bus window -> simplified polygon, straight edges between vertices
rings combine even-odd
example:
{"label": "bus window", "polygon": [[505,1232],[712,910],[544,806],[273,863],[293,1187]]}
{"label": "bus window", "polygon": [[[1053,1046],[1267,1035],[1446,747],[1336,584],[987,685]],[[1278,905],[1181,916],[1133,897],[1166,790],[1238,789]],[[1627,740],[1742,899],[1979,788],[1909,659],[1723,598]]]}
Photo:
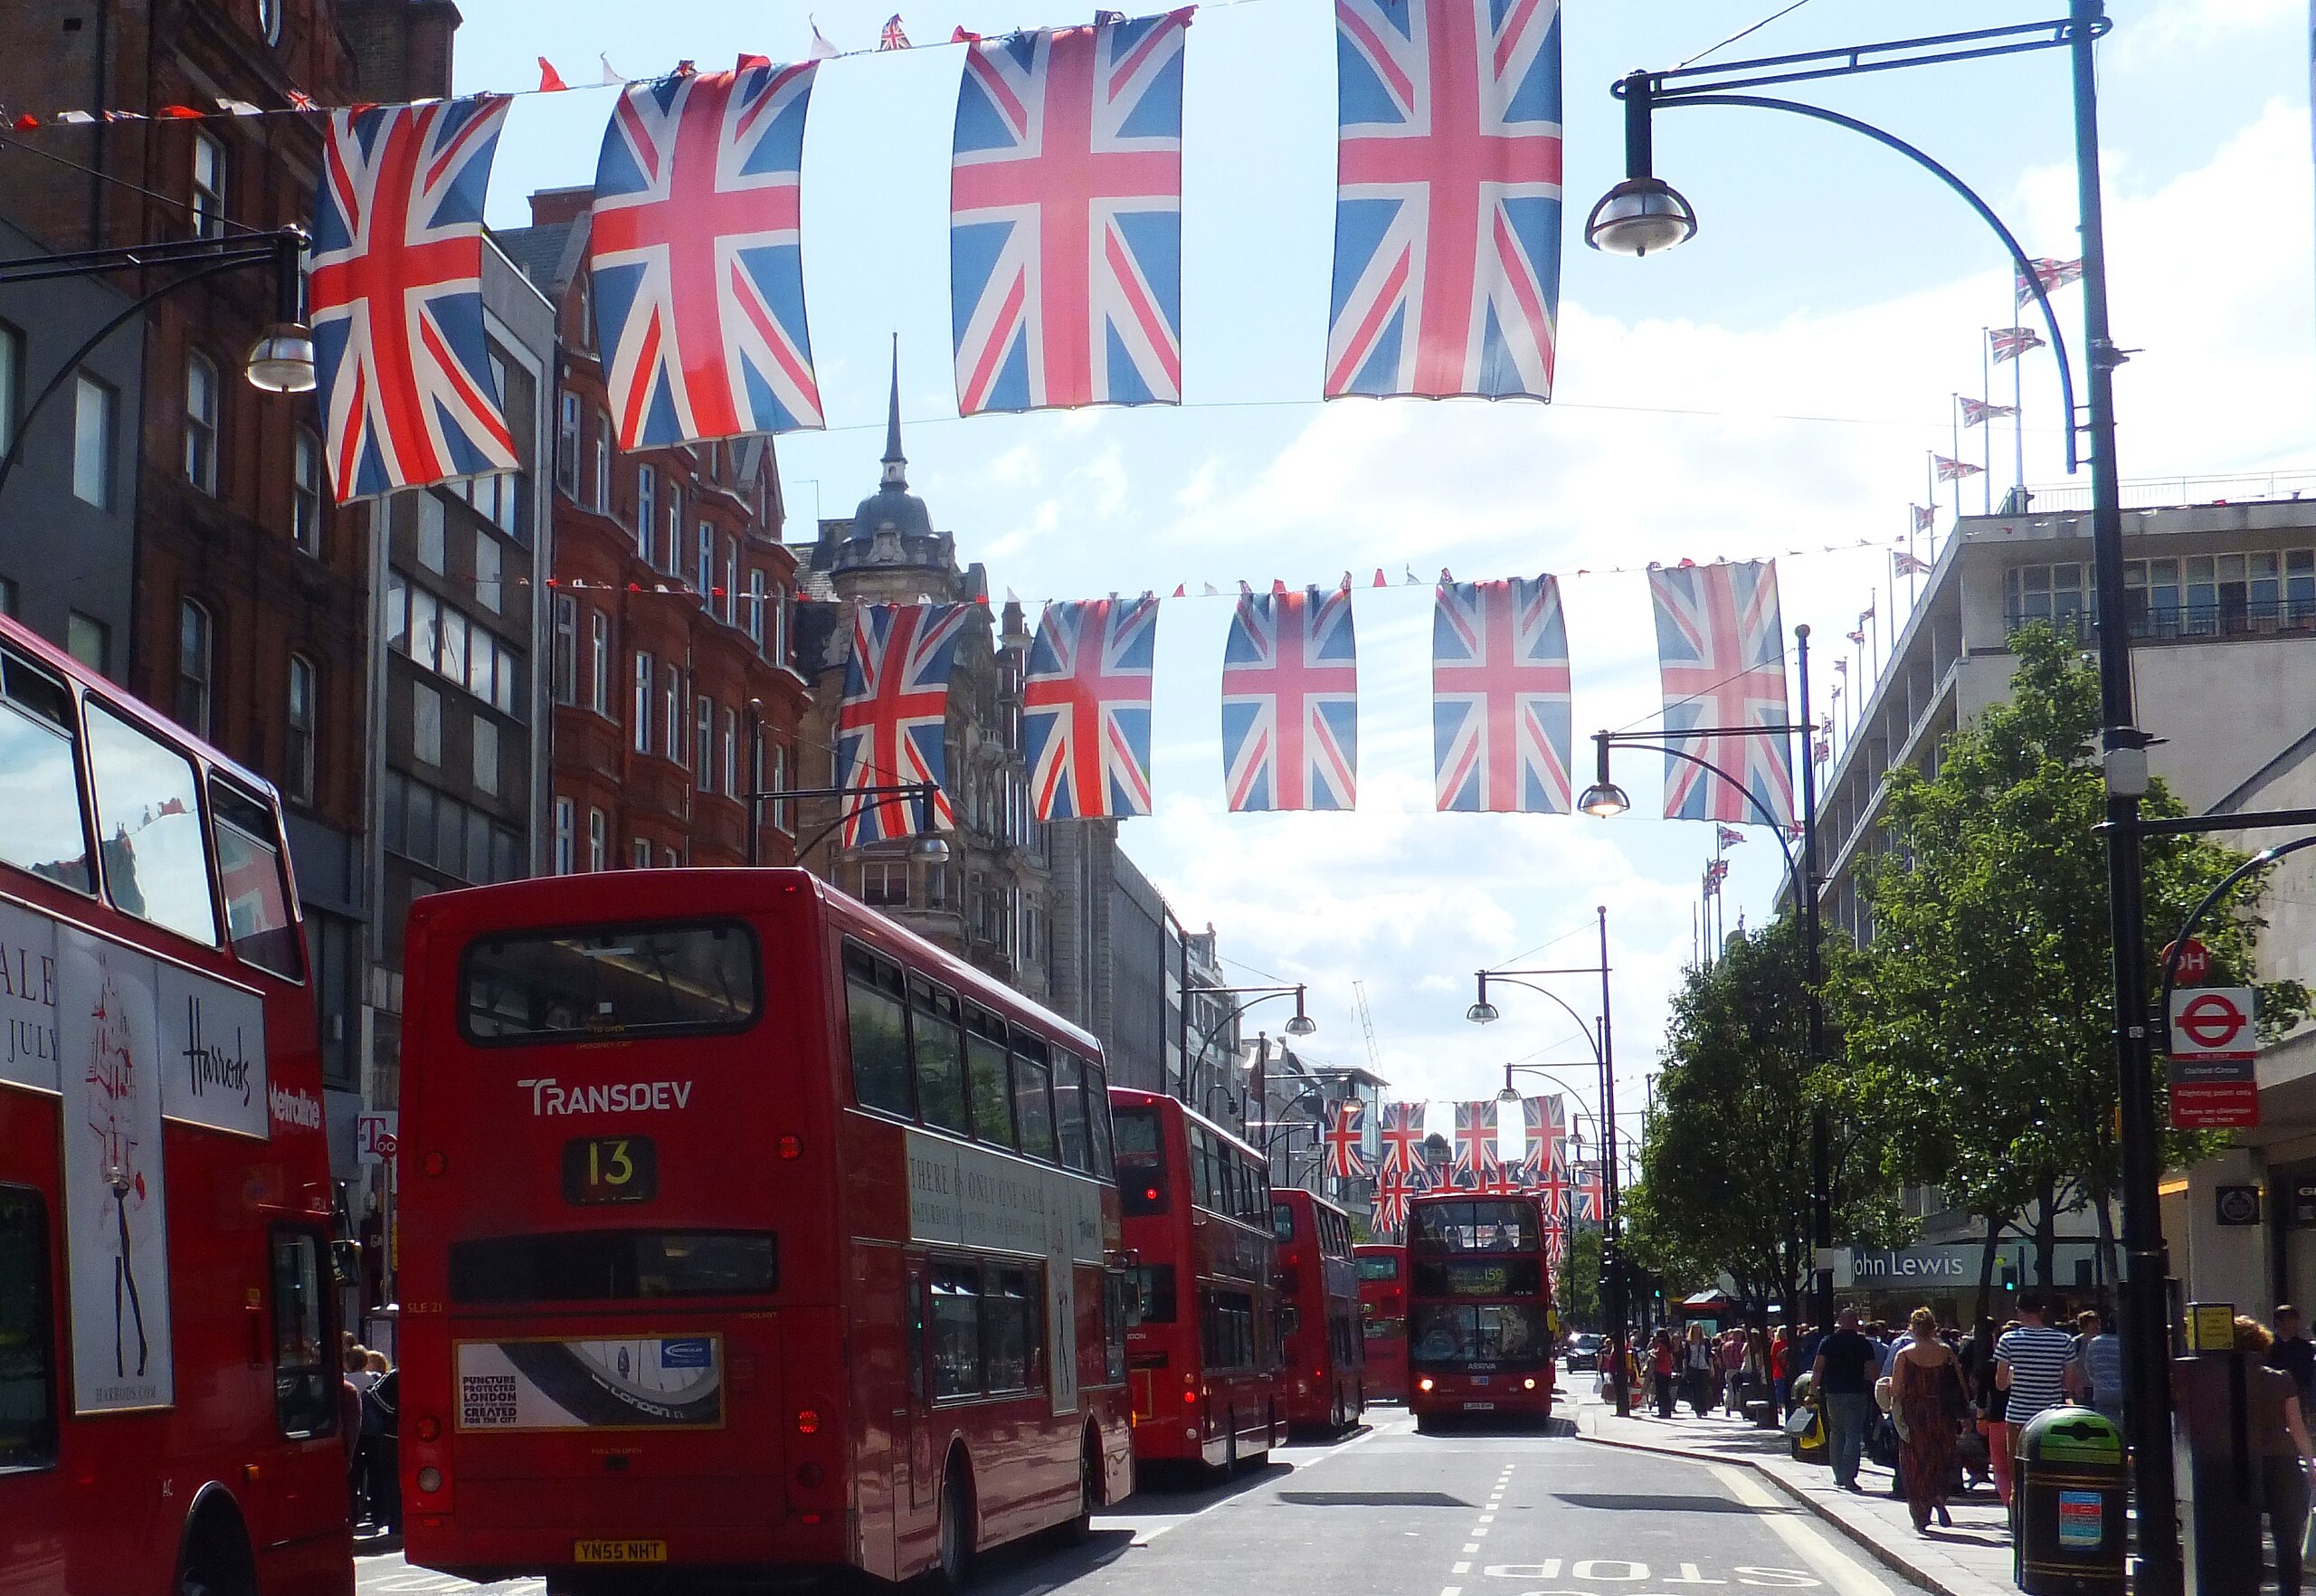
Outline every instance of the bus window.
{"label": "bus window", "polygon": [[925,1124],[962,1134],[968,1129],[962,1033],[958,1026],[958,1006],[956,997],[916,976],[909,977],[917,1103]]}
{"label": "bus window", "polygon": [[1198,1207],[1210,1209],[1214,1206],[1210,1177],[1210,1138],[1203,1127],[1189,1126],[1187,1132],[1193,1204]]}
{"label": "bus window", "polygon": [[1138,1320],[1144,1324],[1173,1324],[1177,1317],[1176,1271],[1173,1265],[1142,1265],[1132,1267],[1128,1272],[1131,1291],[1138,1306]]}
{"label": "bus window", "polygon": [[273,1233],[272,1256],[275,1394],[279,1428],[285,1438],[302,1439],[333,1433],[337,1426],[338,1374],[332,1365],[319,1237],[311,1231],[282,1230]]}
{"label": "bus window", "polygon": [[1113,1128],[1106,1076],[1101,1066],[1087,1061],[1084,1066],[1087,1115],[1094,1161],[1093,1173],[1100,1178],[1110,1179],[1114,1173]]}
{"label": "bus window", "polygon": [[508,1237],[455,1242],[449,1249],[450,1291],[453,1303],[482,1305],[773,1294],[778,1287],[777,1238],[769,1232],[620,1230]]}
{"label": "bus window", "polygon": [[607,926],[572,931],[526,932],[477,938],[461,957],[461,1031],[470,1042],[517,1044],[736,1031],[753,1025],[760,1006],[757,953],[754,934],[737,921],[688,925]]}
{"label": "bus window", "polygon": [[0,829],[0,860],[84,894],[93,888],[74,752],[71,696],[62,685],[10,654],[0,658],[0,812],[8,815],[8,823]]}
{"label": "bus window", "polygon": [[1045,1045],[1033,1038],[1016,1036],[1012,1059],[1012,1082],[1014,1103],[1020,1137],[1020,1152],[1052,1163],[1057,1157],[1057,1144],[1049,1086],[1049,1070]]}
{"label": "bus window", "polygon": [[1296,1239],[1295,1215],[1293,1206],[1284,1202],[1274,1203],[1271,1209],[1271,1222],[1276,1240],[1282,1243],[1293,1243]]}
{"label": "bus window", "polygon": [[1201,1328],[1203,1360],[1210,1368],[1248,1368],[1256,1364],[1253,1297],[1245,1291],[1216,1290],[1207,1293]]}
{"label": "bus window", "polygon": [[934,1395],[937,1399],[975,1394],[982,1389],[982,1349],[978,1268],[971,1264],[936,1263],[932,1273],[932,1311]]}
{"label": "bus window", "polygon": [[221,888],[224,901],[228,932],[237,954],[248,962],[293,981],[303,976],[299,936],[290,909],[275,816],[266,805],[213,779],[210,789]]}
{"label": "bus window", "polygon": [[966,1059],[973,1132],[982,1142],[1011,1149],[1018,1145],[1007,1073],[1008,1066],[1001,1022],[977,1011],[969,1011]]}
{"label": "bus window", "polygon": [[1112,1383],[1123,1381],[1126,1375],[1126,1334],[1130,1320],[1130,1288],[1125,1273],[1113,1268],[1105,1274],[1102,1306],[1106,1379]]}
{"label": "bus window", "polygon": [[0,1186],[0,1472],[52,1468],[57,1459],[56,1372],[52,1338],[46,1211],[39,1193],[24,1187]]}
{"label": "bus window", "polygon": [[125,912],[214,947],[218,941],[195,769],[190,760],[91,699],[87,704],[88,738],[97,803],[98,831],[107,890],[114,905]]}
{"label": "bus window", "polygon": [[1356,1261],[1357,1278],[1362,1282],[1392,1282],[1400,1278],[1400,1266],[1397,1255],[1376,1253],[1359,1257]]}
{"label": "bus window", "polygon": [[1053,1093],[1061,1163],[1071,1168],[1087,1171],[1091,1169],[1090,1145],[1078,1060],[1065,1051],[1057,1056],[1053,1076]]}
{"label": "bus window", "polygon": [[1159,1123],[1154,1110],[1140,1107],[1117,1109],[1111,1117],[1115,1132],[1116,1151],[1122,1156],[1157,1158],[1161,1153]]}
{"label": "bus window", "polygon": [[994,1392],[1026,1390],[1030,1385],[1036,1317],[1029,1272],[1023,1269],[990,1268],[984,1270],[985,1286],[982,1301],[982,1327],[984,1348],[984,1373],[987,1388]]}
{"label": "bus window", "polygon": [[908,1041],[903,1000],[904,985],[899,966],[849,944],[844,952],[848,1013],[856,1099],[859,1106],[912,1117],[914,1114]]}
{"label": "bus window", "polygon": [[1238,1161],[1237,1170],[1239,1198],[1239,1216],[1259,1225],[1264,1206],[1261,1177],[1254,1162],[1241,1159]]}

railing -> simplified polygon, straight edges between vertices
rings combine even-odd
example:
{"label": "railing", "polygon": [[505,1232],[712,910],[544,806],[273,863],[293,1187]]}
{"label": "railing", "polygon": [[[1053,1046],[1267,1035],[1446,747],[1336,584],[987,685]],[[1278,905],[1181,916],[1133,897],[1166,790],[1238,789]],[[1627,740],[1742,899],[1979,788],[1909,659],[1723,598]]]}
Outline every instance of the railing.
{"label": "railing", "polygon": [[[2140,508],[2316,499],[2316,470],[2297,470],[2258,473],[2151,478],[2125,480],[2121,485],[2121,502],[2125,508]],[[2030,504],[2024,513],[2033,515],[2091,508],[2092,490],[2087,481],[2030,487]]]}
{"label": "railing", "polygon": [[[2316,602],[2280,600],[2254,603],[2206,604],[2145,610],[2131,616],[2131,634],[2134,641],[2165,641],[2316,633]],[[2014,632],[2036,621],[2045,622],[2062,635],[2086,645],[2098,634],[2094,613],[2088,608],[2060,615],[2027,617],[2014,610],[2006,612],[2006,631]]]}

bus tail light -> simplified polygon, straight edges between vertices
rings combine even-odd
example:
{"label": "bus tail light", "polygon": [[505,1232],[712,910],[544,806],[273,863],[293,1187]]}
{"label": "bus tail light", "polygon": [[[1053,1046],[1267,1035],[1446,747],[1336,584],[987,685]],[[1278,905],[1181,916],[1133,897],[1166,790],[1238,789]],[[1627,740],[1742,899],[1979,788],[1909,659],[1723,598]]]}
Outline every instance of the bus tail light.
{"label": "bus tail light", "polygon": [[439,1439],[441,1433],[440,1420],[431,1415],[422,1417],[417,1420],[414,1432],[417,1439],[424,1443],[432,1443]]}
{"label": "bus tail light", "polygon": [[1195,1388],[1186,1388],[1182,1394],[1185,1404],[1194,1405],[1198,1400],[1198,1393]]}
{"label": "bus tail light", "polygon": [[795,1427],[799,1434],[809,1436],[819,1433],[821,1422],[821,1416],[816,1410],[806,1408],[799,1411],[795,1417]]}
{"label": "bus tail light", "polygon": [[794,1161],[801,1158],[803,1150],[801,1137],[791,1135],[779,1137],[776,1145],[779,1157],[784,1161]]}
{"label": "bus tail light", "polygon": [[807,1460],[797,1467],[795,1478],[800,1487],[808,1489],[815,1489],[824,1482],[825,1471],[819,1462]]}
{"label": "bus tail light", "polygon": [[430,1496],[439,1494],[443,1485],[443,1477],[440,1469],[431,1465],[420,1468],[415,1474],[415,1482],[421,1493]]}
{"label": "bus tail light", "polygon": [[446,1155],[439,1150],[429,1150],[421,1160],[421,1171],[429,1177],[440,1177],[447,1173],[448,1163]]}

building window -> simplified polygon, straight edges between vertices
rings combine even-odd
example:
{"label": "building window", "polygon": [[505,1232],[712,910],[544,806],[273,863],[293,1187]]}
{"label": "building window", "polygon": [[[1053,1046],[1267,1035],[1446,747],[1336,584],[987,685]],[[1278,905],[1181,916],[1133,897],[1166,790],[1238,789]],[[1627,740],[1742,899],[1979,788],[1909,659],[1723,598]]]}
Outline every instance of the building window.
{"label": "building window", "polygon": [[764,575],[762,570],[751,570],[748,575],[748,594],[746,605],[745,624],[750,636],[761,651],[766,634],[764,606],[766,598]]}
{"label": "building window", "polygon": [[774,590],[770,601],[771,634],[765,656],[775,664],[788,664],[787,637],[789,629],[791,594],[786,588]]}
{"label": "building window", "polygon": [[657,474],[652,467],[647,465],[638,468],[635,526],[638,556],[648,564],[652,560],[654,540],[658,526],[657,501]]}
{"label": "building window", "polygon": [[574,873],[575,852],[574,822],[574,808],[572,799],[557,795],[554,801],[554,842],[553,872],[559,876]]}
{"label": "building window", "polygon": [[884,861],[871,860],[861,865],[859,901],[875,907],[906,907],[910,901],[908,865],[904,861]]}
{"label": "building window", "polygon": [[24,400],[24,340],[19,329],[0,322],[0,454],[5,454],[14,444]]}
{"label": "building window", "polygon": [[499,729],[496,723],[485,717],[477,717],[473,722],[471,772],[473,786],[481,793],[495,796],[499,793],[499,761],[500,745]]}
{"label": "building window", "polygon": [[664,753],[666,757],[679,764],[683,762],[680,673],[677,667],[670,663],[662,668],[661,705],[665,741]]}
{"label": "building window", "polygon": [[285,764],[288,795],[304,802],[312,802],[315,789],[317,681],[315,667],[302,656],[291,655],[288,667]]}
{"label": "building window", "polygon": [[504,613],[503,592],[503,558],[500,546],[489,535],[478,533],[474,541],[475,593],[477,601],[482,607],[494,613]]}
{"label": "building window", "polygon": [[318,558],[321,556],[322,489],[321,483],[323,452],[320,439],[308,429],[299,428],[296,433],[293,474],[293,537],[299,549]]}
{"label": "building window", "polygon": [[698,697],[695,708],[693,759],[696,788],[703,793],[714,791],[715,736],[715,704],[704,694]]}
{"label": "building window", "polygon": [[567,705],[574,701],[577,656],[577,600],[568,594],[557,594],[554,600],[553,645],[550,690],[553,702]]}
{"label": "building window", "polygon": [[631,839],[631,868],[647,869],[651,867],[652,845],[649,840],[641,836]]}
{"label": "building window", "polygon": [[213,673],[213,645],[211,615],[201,604],[188,599],[181,603],[175,710],[177,722],[201,737],[209,736]]}
{"label": "building window", "polygon": [[76,376],[73,489],[76,498],[100,509],[110,508],[114,433],[117,410],[115,393],[109,386],[83,373]]}
{"label": "building window", "polygon": [[668,484],[666,508],[666,532],[664,552],[653,564],[671,575],[680,571],[681,565],[681,528],[683,515],[683,496],[680,485],[671,478]]}
{"label": "building window", "polygon": [[712,590],[714,584],[714,530],[711,524],[704,520],[698,525],[695,566],[695,586],[702,601],[703,608],[713,613]]}
{"label": "building window", "polygon": [[422,683],[413,683],[413,754],[419,762],[439,768],[441,764],[442,731],[441,698],[437,689]]}
{"label": "building window", "polygon": [[431,491],[420,495],[417,501],[416,558],[422,567],[437,575],[444,574],[446,566],[445,508],[441,500]]}
{"label": "building window", "polygon": [[719,608],[726,624],[734,624],[736,613],[738,572],[736,543],[727,537],[724,541],[723,582],[723,602]]}
{"label": "building window", "polygon": [[559,396],[558,426],[556,454],[556,478],[558,486],[568,497],[577,498],[582,409],[578,395],[565,392]]}
{"label": "building window", "polygon": [[223,143],[209,132],[195,131],[192,158],[192,220],[195,237],[217,238],[223,236],[226,222],[226,154]]}
{"label": "building window", "polygon": [[653,656],[639,651],[634,657],[632,741],[635,751],[649,755],[652,746],[650,729],[655,667]]}
{"label": "building window", "polygon": [[[772,749],[772,773],[768,789],[775,792],[786,790],[788,786],[789,754],[785,746],[775,744]],[[776,799],[769,805],[772,823],[778,830],[793,835],[793,830],[789,800]]]}
{"label": "building window", "polygon": [[610,684],[611,653],[607,616],[603,611],[589,609],[588,708],[600,715],[610,716]]}
{"label": "building window", "polygon": [[109,674],[109,627],[103,622],[76,611],[68,613],[66,643],[67,651],[75,660],[100,674]]}
{"label": "building window", "polygon": [[217,491],[217,470],[220,385],[216,367],[206,356],[195,352],[187,355],[185,379],[185,420],[184,467],[187,480],[199,490],[213,495]]}
{"label": "building window", "polygon": [[591,872],[603,872],[608,868],[608,822],[604,812],[598,808],[591,808],[589,813],[589,860],[588,868]]}
{"label": "building window", "polygon": [[727,708],[722,713],[723,744],[722,765],[725,794],[737,798],[739,791],[737,755],[737,717],[735,711]]}
{"label": "building window", "polygon": [[607,516],[612,510],[611,486],[611,442],[612,423],[608,413],[598,412],[593,446],[592,472],[593,502],[593,508]]}

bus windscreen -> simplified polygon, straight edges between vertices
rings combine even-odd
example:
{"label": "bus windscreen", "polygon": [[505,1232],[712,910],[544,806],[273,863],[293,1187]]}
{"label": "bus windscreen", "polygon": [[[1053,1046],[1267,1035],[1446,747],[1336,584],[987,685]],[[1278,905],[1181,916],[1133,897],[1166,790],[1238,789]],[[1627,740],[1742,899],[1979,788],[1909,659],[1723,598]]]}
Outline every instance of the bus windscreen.
{"label": "bus windscreen", "polygon": [[483,1043],[540,1043],[737,1031],[753,1023],[761,1007],[760,964],[754,935],[745,924],[733,921],[680,925],[615,926],[479,937],[466,948],[462,963],[460,1024],[469,1040]]}
{"label": "bus windscreen", "polygon": [[1546,1355],[1552,1344],[1547,1309],[1541,1304],[1420,1304],[1411,1310],[1409,1333],[1411,1355],[1421,1363],[1509,1360]]}
{"label": "bus windscreen", "polygon": [[1533,1252],[1542,1245],[1533,1202],[1483,1201],[1423,1203],[1411,1210],[1409,1238],[1410,1250],[1463,1252]]}

